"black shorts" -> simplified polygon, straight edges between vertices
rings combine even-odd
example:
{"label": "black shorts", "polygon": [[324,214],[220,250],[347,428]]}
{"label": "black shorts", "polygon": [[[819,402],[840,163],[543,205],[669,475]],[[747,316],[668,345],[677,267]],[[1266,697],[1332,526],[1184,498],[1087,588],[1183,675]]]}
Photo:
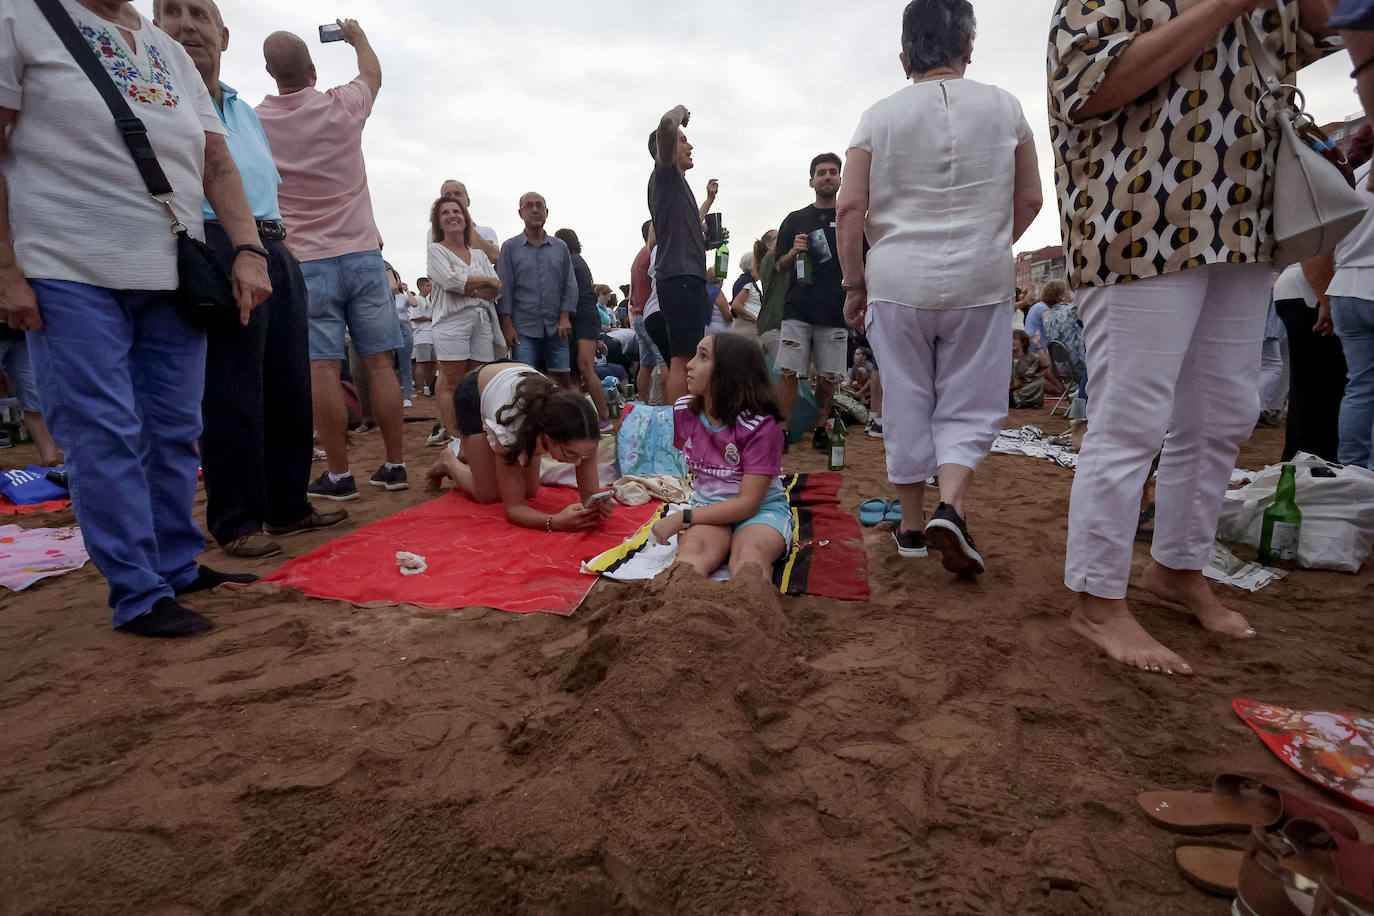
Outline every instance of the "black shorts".
{"label": "black shorts", "polygon": [[484,428],[482,424],[480,395],[478,385],[480,367],[467,373],[459,384],[454,395],[454,404],[457,424],[460,437],[481,434]]}
{"label": "black shorts", "polygon": [[[579,341],[597,341],[601,334],[601,325],[600,314],[594,302],[589,305],[579,305],[577,311],[572,317],[573,330],[575,339]],[[573,362],[577,361],[574,353]]]}
{"label": "black shorts", "polygon": [[658,283],[657,287],[660,309],[666,333],[666,343],[654,337],[653,324],[650,325],[650,336],[665,356],[672,358],[690,357],[694,355],[698,345],[705,335],[711,305],[708,299],[704,279],[690,276],[675,276]]}
{"label": "black shorts", "polygon": [[460,438],[485,432],[481,414],[481,401],[478,381],[480,371],[487,366],[517,362],[511,359],[499,359],[472,370],[465,375],[455,391],[454,398],[455,415]]}

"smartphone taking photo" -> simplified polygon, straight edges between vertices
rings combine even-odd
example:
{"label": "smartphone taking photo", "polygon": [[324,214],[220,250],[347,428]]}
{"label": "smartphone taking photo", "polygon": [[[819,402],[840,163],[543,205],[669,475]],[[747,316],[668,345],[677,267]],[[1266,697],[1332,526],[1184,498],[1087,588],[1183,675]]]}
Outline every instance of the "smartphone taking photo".
{"label": "smartphone taking photo", "polygon": [[342,41],[344,36],[342,28],[337,24],[332,23],[319,26],[319,36],[322,43]]}
{"label": "smartphone taking photo", "polygon": [[599,505],[607,500],[613,499],[613,495],[611,491],[598,491],[587,498],[584,503],[584,507],[589,508]]}

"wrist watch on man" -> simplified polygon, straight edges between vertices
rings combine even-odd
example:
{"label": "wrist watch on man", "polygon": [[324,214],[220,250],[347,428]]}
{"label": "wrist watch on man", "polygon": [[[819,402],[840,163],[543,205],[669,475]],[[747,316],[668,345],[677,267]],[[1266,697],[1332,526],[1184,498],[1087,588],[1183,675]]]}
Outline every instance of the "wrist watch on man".
{"label": "wrist watch on man", "polygon": [[246,251],[260,255],[264,260],[269,259],[269,255],[266,249],[259,245],[249,244],[240,245],[235,248],[235,257]]}
{"label": "wrist watch on man", "polygon": [[692,508],[687,508],[682,511],[682,526],[684,529],[690,527],[692,524]]}

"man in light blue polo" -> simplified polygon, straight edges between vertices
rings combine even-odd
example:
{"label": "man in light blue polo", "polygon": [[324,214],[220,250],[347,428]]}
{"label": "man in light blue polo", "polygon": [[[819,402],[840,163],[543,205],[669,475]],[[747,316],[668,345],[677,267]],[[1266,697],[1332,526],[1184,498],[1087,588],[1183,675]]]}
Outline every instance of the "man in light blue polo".
{"label": "man in light blue polo", "polygon": [[524,233],[506,241],[501,248],[496,270],[504,288],[499,308],[502,330],[515,360],[540,368],[564,388],[571,388],[570,359],[571,318],[577,307],[578,290],[569,249],[563,241],[544,232],[548,209],[543,195],[529,191],[520,198],[519,213],[525,225]]}
{"label": "man in light blue polo", "polygon": [[[225,127],[227,143],[255,218],[274,294],[255,311],[246,326],[232,321],[208,329],[201,457],[207,496],[207,527],[227,554],[256,559],[282,552],[276,537],[336,525],[349,517],[346,511],[319,512],[312,509],[306,493],[314,453],[306,291],[298,263],[285,245],[277,194],[280,180],[266,136],[252,107],[219,79],[221,54],[228,47],[229,33],[213,0],[154,0],[154,22],[184,47],[202,78]],[[203,205],[207,241],[228,265],[235,249],[207,200]]]}

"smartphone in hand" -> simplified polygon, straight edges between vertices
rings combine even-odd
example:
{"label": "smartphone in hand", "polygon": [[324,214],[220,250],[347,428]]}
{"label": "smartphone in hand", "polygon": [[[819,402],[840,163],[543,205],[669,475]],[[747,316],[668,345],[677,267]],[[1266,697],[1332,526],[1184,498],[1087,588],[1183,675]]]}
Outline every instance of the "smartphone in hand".
{"label": "smartphone in hand", "polygon": [[595,493],[588,497],[583,504],[586,508],[598,506],[608,500],[613,500],[613,495],[611,491],[607,490],[603,490]]}
{"label": "smartphone in hand", "polygon": [[334,23],[319,26],[319,36],[322,43],[336,42],[343,40],[343,32],[341,27]]}

